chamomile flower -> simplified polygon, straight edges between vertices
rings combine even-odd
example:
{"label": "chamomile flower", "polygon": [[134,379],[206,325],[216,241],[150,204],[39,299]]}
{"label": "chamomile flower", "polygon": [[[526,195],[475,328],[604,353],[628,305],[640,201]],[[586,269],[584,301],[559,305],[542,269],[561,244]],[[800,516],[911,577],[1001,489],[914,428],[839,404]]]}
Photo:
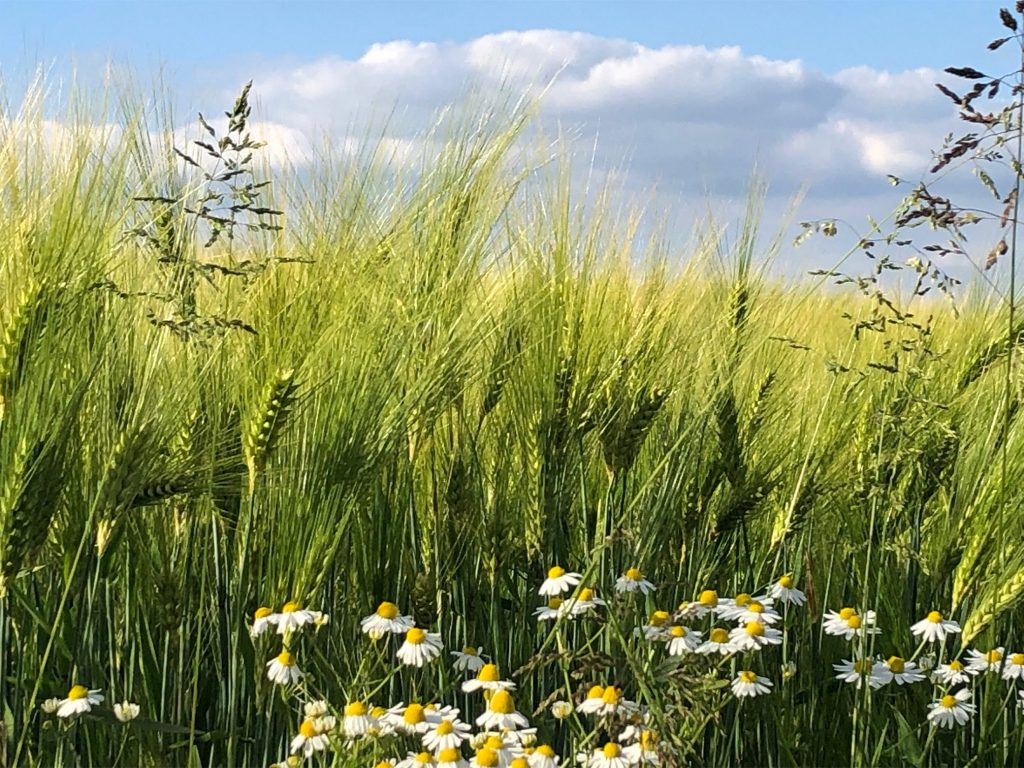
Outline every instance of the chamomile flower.
{"label": "chamomile flower", "polygon": [[343,711],[342,730],[347,737],[351,739],[357,738],[365,735],[377,727],[378,721],[369,711],[365,703],[357,700],[346,705]]}
{"label": "chamomile flower", "polygon": [[629,712],[634,711],[636,707],[635,703],[622,697],[621,690],[613,686],[604,687],[599,685],[595,685],[589,689],[586,698],[577,707],[578,712],[600,716],[611,715],[621,711]]}
{"label": "chamomile flower", "polygon": [[763,601],[751,599],[742,609],[738,609],[733,612],[733,619],[741,624],[744,624],[751,621],[758,621],[768,624],[773,624],[781,620],[781,615],[772,608],[772,600]]}
{"label": "chamomile flower", "polygon": [[414,627],[406,631],[405,641],[396,653],[397,658],[405,664],[410,666],[421,667],[438,657],[443,647],[440,634],[433,633]]}
{"label": "chamomile flower", "polygon": [[567,613],[565,602],[562,597],[550,597],[546,605],[538,607],[535,611],[533,615],[537,618],[538,622],[558,619]]}
{"label": "chamomile flower", "polygon": [[932,675],[932,680],[946,686],[950,686],[962,684],[968,682],[972,674],[968,672],[961,661],[954,659],[948,663],[939,665]]}
{"label": "chamomile flower", "polygon": [[492,750],[497,754],[500,766],[509,766],[514,759],[521,756],[524,751],[516,736],[514,731],[490,732],[484,731],[483,740],[480,748]]}
{"label": "chamomile flower", "polygon": [[411,703],[406,706],[403,702],[388,709],[379,719],[390,725],[393,731],[407,735],[417,735],[425,733],[429,727],[428,712],[423,705],[416,703]]}
{"label": "chamomile flower", "polygon": [[304,757],[310,757],[315,752],[327,750],[331,748],[329,733],[335,728],[337,723],[335,718],[331,716],[320,717],[304,719],[300,726],[298,735],[291,741],[290,748],[291,753],[302,753]]}
{"label": "chamomile flower", "polygon": [[919,669],[926,674],[931,672],[935,667],[936,662],[933,656],[926,654],[918,658],[917,664]]}
{"label": "chamomile flower", "polygon": [[717,592],[713,590],[702,590],[696,601],[680,604],[677,615],[680,620],[698,619],[701,618],[710,612],[716,611],[720,603]]}
{"label": "chamomile flower", "polygon": [[788,660],[781,665],[782,677],[784,681],[789,680],[795,677],[797,672],[797,666],[794,660]]}
{"label": "chamomile flower", "polygon": [[579,584],[583,575],[573,572],[569,572],[557,565],[549,569],[547,577],[537,592],[544,596],[557,596],[569,591]]}
{"label": "chamomile flower", "polygon": [[[658,749],[658,737],[654,731],[644,729],[639,731],[638,735],[630,734],[633,743],[623,747],[623,754],[629,761],[631,765],[660,765],[661,760]],[[620,736],[619,741],[623,741],[624,737]]]}
{"label": "chamomile flower", "polygon": [[59,698],[53,697],[45,700],[40,705],[41,709],[46,715],[54,715],[60,707],[62,700]]}
{"label": "chamomile flower", "polygon": [[284,651],[267,663],[267,677],[274,683],[280,685],[289,685],[297,683],[305,674],[298,668],[294,655],[288,651]]}
{"label": "chamomile flower", "polygon": [[515,683],[501,679],[497,665],[489,663],[482,666],[475,678],[463,682],[462,687],[463,692],[470,693],[479,690],[491,691],[514,690],[516,687]]}
{"label": "chamomile flower", "polygon": [[1002,673],[1002,678],[1009,681],[1014,680],[1024,680],[1024,653],[1016,653],[1008,655]]}
{"label": "chamomile flower", "polygon": [[968,661],[966,667],[967,671],[972,674],[978,674],[984,672],[998,672],[1002,666],[1004,653],[1004,647],[999,647],[983,653],[973,649],[967,650]]}
{"label": "chamomile flower", "polygon": [[856,609],[845,607],[838,612],[830,611],[824,615],[823,628],[826,634],[841,637],[848,640],[856,636],[863,636],[867,634],[877,634],[881,631],[875,626],[876,616],[875,611],[867,611],[862,615],[857,613]]}
{"label": "chamomile flower", "polygon": [[898,656],[892,656],[882,663],[882,667],[879,671],[879,676],[884,680],[883,684],[892,681],[899,685],[909,684],[925,680],[925,676],[913,661],[907,661]]}
{"label": "chamomile flower", "polygon": [[446,749],[460,747],[462,743],[468,739],[472,727],[458,718],[458,710],[455,710],[455,714],[446,716],[434,722],[429,722],[427,728],[422,737],[424,747],[436,752]]}
{"label": "chamomile flower", "polygon": [[564,608],[568,613],[572,617],[583,615],[598,606],[602,606],[607,605],[605,601],[597,596],[593,588],[588,587],[582,589],[574,596],[567,599],[564,604]]}
{"label": "chamomile flower", "polygon": [[529,724],[527,718],[517,711],[511,695],[507,690],[499,690],[493,694],[488,702],[486,711],[476,719],[476,723],[482,730],[494,730],[526,728]]}
{"label": "chamomile flower", "polygon": [[409,752],[406,758],[396,764],[395,768],[423,768],[423,766],[435,766],[436,764],[433,756],[428,752],[421,752],[417,753]]}
{"label": "chamomile flower", "polygon": [[755,598],[747,593],[740,593],[730,601],[723,600],[719,601],[714,611],[722,618],[729,621],[736,621],[740,615],[745,612],[748,605],[753,599],[763,603],[767,600],[770,606],[771,600],[768,598]]}
{"label": "chamomile flower", "polygon": [[854,660],[844,660],[839,664],[833,664],[833,668],[837,673],[836,678],[844,682],[854,684],[859,691],[865,680],[872,689],[878,689],[888,681],[887,674],[889,674],[883,663],[869,658],[862,658]]}
{"label": "chamomile flower", "polygon": [[557,768],[559,764],[560,760],[550,745],[545,744],[538,746],[527,754],[527,759],[529,768]]}
{"label": "chamomile flower", "polygon": [[617,579],[615,586],[616,592],[621,593],[630,593],[639,591],[643,595],[648,594],[654,590],[654,585],[649,581],[644,578],[640,570],[634,567],[630,567],[622,576]]}
{"label": "chamomile flower", "polygon": [[738,698],[749,697],[754,697],[771,692],[772,682],[767,678],[758,676],[754,671],[744,670],[738,673],[731,683],[731,688],[734,694]]}
{"label": "chamomile flower", "polygon": [[436,755],[436,764],[437,768],[467,768],[469,764],[462,756],[459,748],[445,748],[438,751]]}
{"label": "chamomile flower", "polygon": [[948,635],[960,633],[962,629],[957,622],[944,619],[941,613],[937,611],[931,611],[925,618],[911,626],[911,632],[916,637],[921,637],[924,642],[943,642]]}
{"label": "chamomile flower", "polygon": [[269,607],[261,606],[254,613],[253,623],[250,629],[250,635],[255,638],[263,634],[274,622],[272,619],[273,613]]}
{"label": "chamomile flower", "polygon": [[964,725],[976,711],[976,707],[971,701],[972,695],[969,688],[962,688],[954,694],[948,694],[929,704],[928,720],[940,728],[951,728]]}
{"label": "chamomile flower", "polygon": [[266,617],[269,622],[276,625],[278,634],[285,634],[299,630],[306,625],[314,623],[322,615],[320,612],[301,609],[298,602],[289,601],[282,608],[281,612]]}
{"label": "chamomile flower", "polygon": [[697,654],[708,655],[716,653],[722,655],[726,655],[737,652],[739,648],[730,638],[730,631],[723,628],[716,627],[711,630],[706,641],[696,648]]}
{"label": "chamomile flower", "polygon": [[361,630],[373,640],[379,640],[388,633],[401,634],[406,632],[414,627],[414,621],[412,616],[401,616],[397,606],[393,603],[385,601],[380,604],[375,612],[363,618],[360,623]]}
{"label": "chamomile flower", "polygon": [[453,666],[454,670],[458,672],[467,672],[475,673],[479,671],[485,663],[481,655],[483,648],[479,648],[470,646],[466,646],[461,651],[454,651],[450,653],[454,657]]}
{"label": "chamomile flower", "polygon": [[56,715],[61,718],[66,718],[90,712],[93,706],[99,705],[105,699],[100,693],[100,689],[89,689],[81,685],[75,685],[70,690],[66,698],[60,701],[56,710]]}
{"label": "chamomile flower", "polygon": [[471,768],[499,768],[500,764],[500,759],[498,754],[492,749],[485,747],[478,748],[470,761]]}
{"label": "chamomile flower", "polygon": [[740,650],[757,650],[769,645],[779,645],[782,641],[782,632],[759,621],[750,621],[741,626],[734,628],[729,634],[729,641]]}
{"label": "chamomile flower", "polygon": [[573,706],[571,702],[562,700],[554,701],[550,706],[550,710],[552,717],[559,721],[567,719],[573,712]]}
{"label": "chamomile flower", "polygon": [[768,591],[769,596],[781,603],[802,606],[806,601],[806,594],[795,588],[795,582],[791,574],[786,574],[777,580]]}
{"label": "chamomile flower", "polygon": [[667,642],[667,649],[670,656],[678,656],[693,652],[697,649],[701,642],[701,633],[696,631],[691,630],[682,625],[674,625],[668,628],[664,638]]}
{"label": "chamomile flower", "polygon": [[114,714],[118,721],[125,723],[130,722],[138,717],[141,711],[139,705],[128,701],[114,704],[113,709]]}
{"label": "chamomile flower", "polygon": [[623,748],[619,745],[613,742],[607,742],[602,749],[594,750],[592,754],[585,758],[585,765],[589,768],[628,768],[631,764],[629,757],[623,754]]}

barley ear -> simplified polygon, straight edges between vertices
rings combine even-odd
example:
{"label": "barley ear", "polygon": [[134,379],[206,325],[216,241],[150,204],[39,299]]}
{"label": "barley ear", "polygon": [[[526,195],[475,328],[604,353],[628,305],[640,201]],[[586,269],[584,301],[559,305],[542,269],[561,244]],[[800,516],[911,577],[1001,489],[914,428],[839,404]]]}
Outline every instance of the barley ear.
{"label": "barley ear", "polygon": [[280,369],[275,375],[266,388],[263,396],[244,436],[244,452],[249,474],[249,492],[254,492],[257,479],[265,468],[268,457],[272,452],[286,424],[289,413],[294,402],[296,386],[294,379],[294,369]]}

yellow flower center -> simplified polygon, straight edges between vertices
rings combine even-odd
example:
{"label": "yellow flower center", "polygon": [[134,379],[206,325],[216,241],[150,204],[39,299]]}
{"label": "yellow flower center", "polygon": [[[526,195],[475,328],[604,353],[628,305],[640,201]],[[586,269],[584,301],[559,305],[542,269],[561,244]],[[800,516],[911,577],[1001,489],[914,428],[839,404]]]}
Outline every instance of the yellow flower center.
{"label": "yellow flower center", "polygon": [[649,730],[644,730],[641,734],[639,741],[642,750],[647,751],[653,751],[658,742],[657,733]]}
{"label": "yellow flower center", "polygon": [[681,626],[677,625],[670,628],[670,634],[674,637],[678,638],[685,637],[687,633],[685,628]]}
{"label": "yellow flower center", "polygon": [[442,736],[451,734],[454,730],[454,727],[451,721],[446,719],[439,723],[435,731],[436,734]]}
{"label": "yellow flower center", "polygon": [[744,607],[751,602],[751,596],[746,593],[742,593],[737,595],[735,599],[735,605],[738,607]]}
{"label": "yellow flower center", "polygon": [[271,615],[272,612],[270,608],[266,607],[259,607],[254,614],[254,619],[261,619]]}
{"label": "yellow flower center", "polygon": [[557,579],[562,577],[566,572],[564,569],[559,566],[555,566],[550,568],[548,572],[548,579]]}
{"label": "yellow flower center", "polygon": [[87,697],[88,693],[88,689],[86,687],[79,685],[75,685],[70,690],[67,697],[70,700],[79,700]]}
{"label": "yellow flower center", "polygon": [[602,752],[605,758],[614,758],[620,756],[621,752],[620,746],[611,742],[609,742],[603,747]]}
{"label": "yellow flower center", "polygon": [[422,629],[414,627],[406,632],[406,642],[415,645],[422,644],[426,638],[426,632]]}
{"label": "yellow flower center", "polygon": [[382,707],[378,706],[371,709],[371,716],[376,719],[380,719],[387,711]]}
{"label": "yellow flower center", "polygon": [[649,622],[651,626],[659,627],[664,625],[668,621],[670,616],[668,612],[661,610],[656,610],[651,615]]}
{"label": "yellow flower center", "polygon": [[612,706],[616,706],[618,704],[620,697],[619,691],[613,686],[609,686],[604,691],[602,698],[605,704]]}
{"label": "yellow flower center", "polygon": [[499,764],[499,758],[497,753],[492,749],[486,747],[477,751],[475,757],[477,765],[483,768],[493,768]]}
{"label": "yellow flower center", "polygon": [[497,682],[500,678],[498,668],[495,664],[485,664],[478,673],[477,679],[482,682]]}
{"label": "yellow flower center", "polygon": [[862,676],[869,675],[873,669],[873,663],[871,659],[860,659],[854,663],[853,667],[855,672]]}
{"label": "yellow flower center", "polygon": [[848,618],[847,621],[848,626],[852,629],[857,629],[861,628],[862,624],[862,618],[858,615],[853,615]]}
{"label": "yellow flower center", "polygon": [[403,715],[404,722],[410,725],[416,725],[425,721],[424,706],[414,703],[407,706]]}
{"label": "yellow flower center", "polygon": [[1016,653],[1011,655],[1010,659],[1011,663],[1015,665],[1020,666],[1024,665],[1024,653]]}
{"label": "yellow flower center", "polygon": [[754,672],[750,671],[741,671],[738,676],[741,681],[747,683],[757,683],[757,676]]}
{"label": "yellow flower center", "polygon": [[794,580],[791,575],[788,574],[781,577],[778,582],[779,586],[785,589],[792,589],[794,586]]}
{"label": "yellow flower center", "polygon": [[553,597],[548,600],[548,608],[552,610],[556,610],[561,607],[563,603],[563,599],[559,597]]}
{"label": "yellow flower center", "polygon": [[729,634],[727,630],[723,628],[714,628],[711,632],[709,638],[711,642],[718,644],[723,644],[728,642]]}
{"label": "yellow flower center", "polygon": [[365,716],[367,712],[367,709],[364,703],[360,701],[355,701],[345,706],[344,711],[344,716],[349,717],[354,717]]}
{"label": "yellow flower center", "polygon": [[431,764],[433,761],[432,756],[427,752],[421,752],[416,755],[415,762],[425,765]]}
{"label": "yellow flower center", "polygon": [[893,656],[888,659],[888,665],[891,671],[896,674],[900,674],[904,672],[905,668],[905,662],[903,658],[897,656]]}
{"label": "yellow flower center", "polygon": [[535,752],[546,757],[550,757],[551,758],[555,757],[555,753],[551,746],[545,744],[540,746],[536,748]]}
{"label": "yellow flower center", "polygon": [[955,697],[947,694],[948,695],[943,696],[940,703],[943,708],[949,709],[953,708],[957,701]]}
{"label": "yellow flower center", "polygon": [[502,714],[509,714],[515,711],[513,699],[509,693],[504,690],[500,690],[493,695],[488,705],[489,710],[495,712]]}
{"label": "yellow flower center", "polygon": [[276,657],[277,662],[283,666],[287,667],[291,667],[295,665],[295,657],[289,651],[284,651]]}
{"label": "yellow flower center", "polygon": [[300,735],[306,739],[310,739],[317,735],[317,730],[312,720],[307,719],[302,722],[299,731]]}
{"label": "yellow flower center", "polygon": [[1002,655],[1000,651],[996,650],[990,650],[985,656],[986,661],[991,664],[999,663],[1002,659]]}
{"label": "yellow flower center", "polygon": [[478,656],[478,652],[476,648],[466,646],[468,647],[464,647],[462,653],[466,655],[475,657]]}
{"label": "yellow flower center", "polygon": [[703,590],[698,597],[698,602],[702,605],[708,607],[715,607],[718,603],[718,596],[716,591],[712,590]]}
{"label": "yellow flower center", "polygon": [[282,613],[290,613],[299,610],[299,603],[293,601],[289,601],[284,605],[282,609]]}
{"label": "yellow flower center", "polygon": [[758,621],[746,622],[745,630],[748,635],[754,637],[762,637],[765,633],[765,629],[764,624]]}
{"label": "yellow flower center", "polygon": [[441,750],[438,754],[438,762],[457,762],[461,757],[459,749],[455,748],[447,748]]}
{"label": "yellow flower center", "polygon": [[587,695],[587,699],[595,699],[602,698],[604,694],[605,688],[599,685],[595,685],[588,690]]}
{"label": "yellow flower center", "polygon": [[528,768],[529,764],[527,760],[523,757],[519,757],[512,760],[509,764],[509,768]]}
{"label": "yellow flower center", "polygon": [[942,621],[942,614],[937,611],[930,611],[927,616],[927,620],[933,623],[938,623]]}
{"label": "yellow flower center", "polygon": [[504,741],[500,736],[491,734],[493,735],[488,736],[483,747],[497,751],[504,748]]}
{"label": "yellow flower center", "polygon": [[764,612],[764,606],[759,602],[755,601],[751,601],[747,606],[747,610],[756,614],[760,614]]}
{"label": "yellow flower center", "polygon": [[392,764],[387,761],[381,761],[376,764],[375,768],[393,768]]}
{"label": "yellow flower center", "polygon": [[393,603],[386,601],[379,605],[376,611],[377,616],[389,620],[395,619],[399,614],[398,606]]}
{"label": "yellow flower center", "polygon": [[578,599],[583,602],[590,601],[594,598],[594,590],[590,588],[583,588],[579,594]]}
{"label": "yellow flower center", "polygon": [[637,582],[642,580],[642,574],[640,570],[636,568],[629,568],[625,573],[625,578],[632,581]]}
{"label": "yellow flower center", "polygon": [[958,660],[952,660],[948,666],[951,671],[956,671],[958,672],[963,670],[963,664]]}
{"label": "yellow flower center", "polygon": [[856,615],[857,613],[855,609],[848,607],[843,607],[839,612],[839,617],[845,620],[847,620]]}

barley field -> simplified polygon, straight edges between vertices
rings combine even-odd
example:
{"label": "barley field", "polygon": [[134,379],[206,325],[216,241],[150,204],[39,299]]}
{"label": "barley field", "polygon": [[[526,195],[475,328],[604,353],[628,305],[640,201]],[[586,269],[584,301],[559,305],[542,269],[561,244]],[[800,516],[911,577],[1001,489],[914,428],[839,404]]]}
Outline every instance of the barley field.
{"label": "barley field", "polygon": [[0,131],[0,764],[52,766],[570,766],[1009,765],[1024,762],[1024,636],[1020,603],[1024,590],[1020,326],[998,291],[961,285],[953,299],[919,289],[936,277],[918,261],[883,279],[837,286],[828,276],[783,283],[770,275],[778,222],[760,222],[757,184],[742,222],[699,221],[681,251],[638,211],[616,209],[609,196],[583,194],[559,149],[530,138],[530,104],[481,105],[438,127],[420,164],[396,169],[370,140],[357,157],[322,154],[309,171],[270,170],[249,134],[246,90],[221,128],[198,124],[199,145],[158,129],[160,112],[128,94],[68,97],[56,128],[35,91],[7,114]]}

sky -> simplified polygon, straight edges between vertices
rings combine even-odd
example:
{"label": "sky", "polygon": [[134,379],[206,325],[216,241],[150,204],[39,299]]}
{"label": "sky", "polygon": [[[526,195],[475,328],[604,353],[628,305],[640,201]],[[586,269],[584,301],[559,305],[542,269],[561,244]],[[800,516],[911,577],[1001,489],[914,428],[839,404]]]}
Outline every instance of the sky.
{"label": "sky", "polygon": [[542,102],[540,122],[548,131],[566,133],[596,171],[638,192],[657,187],[659,199],[683,219],[704,210],[710,198],[729,216],[736,212],[755,166],[769,184],[765,219],[780,216],[795,193],[807,192],[798,217],[879,218],[899,202],[885,174],[919,178],[946,132],[956,128],[954,111],[933,86],[938,79],[954,85],[940,70],[951,65],[1013,71],[1013,61],[984,49],[1000,32],[997,3],[984,0],[746,0],[478,2],[152,2],[7,2],[0,31],[0,73],[11,91],[40,63],[58,80],[75,67],[85,79],[98,78],[108,60],[132,70],[140,83],[161,73],[184,114],[226,108],[241,84],[252,77],[262,131],[282,160],[302,165],[322,135],[343,147],[390,115],[385,132],[396,163],[430,150],[421,137],[439,108],[463,100],[469,88],[539,93],[541,85],[555,80]]}

